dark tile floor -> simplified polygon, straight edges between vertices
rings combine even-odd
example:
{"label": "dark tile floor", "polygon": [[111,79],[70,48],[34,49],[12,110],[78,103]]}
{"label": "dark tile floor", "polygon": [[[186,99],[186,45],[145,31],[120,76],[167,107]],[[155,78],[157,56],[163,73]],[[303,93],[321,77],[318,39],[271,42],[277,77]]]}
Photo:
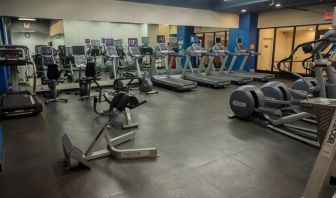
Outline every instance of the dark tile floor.
{"label": "dark tile floor", "polygon": [[28,197],[37,198],[43,197],[54,198],[123,198],[127,197],[146,198],[186,197],[195,198],[216,197],[220,198],[233,197],[245,198],[262,197],[296,198],[301,196],[316,157],[318,150],[309,146],[254,124],[226,118],[230,113],[228,99],[235,86],[222,90],[216,90],[200,87],[196,91],[185,93],[178,93],[161,89],[159,95],[141,96],[149,98],[150,102],[133,111],[133,117],[140,124],[135,141],[127,143],[121,147],[157,146],[160,156],[157,160],[118,161],[110,158],[103,159],[92,162],[94,168],[89,171],[65,171],[62,164],[63,154],[60,139],[63,133],[67,133],[75,145],[82,149],[86,148],[94,136],[107,119],[93,114],[91,102],[78,100],[78,96],[68,95],[62,96],[70,99],[68,104],[51,104],[47,106],[41,116],[10,120],[2,122],[5,142],[5,164],[4,171],[0,175],[0,198]]}

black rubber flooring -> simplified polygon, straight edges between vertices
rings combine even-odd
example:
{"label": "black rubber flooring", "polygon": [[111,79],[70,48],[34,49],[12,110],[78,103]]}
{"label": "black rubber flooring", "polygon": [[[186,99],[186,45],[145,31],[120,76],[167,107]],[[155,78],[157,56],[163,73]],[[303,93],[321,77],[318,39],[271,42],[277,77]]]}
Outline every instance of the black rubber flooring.
{"label": "black rubber flooring", "polygon": [[110,158],[101,159],[92,162],[93,169],[80,171],[65,171],[62,164],[63,154],[60,138],[66,132],[76,146],[84,150],[88,145],[107,119],[94,114],[92,107],[92,101],[80,101],[76,95],[61,95],[69,100],[68,104],[57,103],[46,106],[43,113],[39,116],[9,120],[2,122],[4,133],[5,149],[4,156],[5,161],[4,170],[0,175],[0,198],[8,198],[38,198],[42,197],[55,198],[124,198],[128,197],[141,198],[175,198],[179,197],[188,198],[224,198],[228,197],[249,198],[257,197],[270,198],[296,198],[301,196],[315,160],[318,150],[277,133],[254,124],[238,120],[230,120],[226,117],[230,114],[228,99],[235,86],[230,88],[217,90],[201,87],[192,92],[179,93],[159,88],[160,93],[156,95],[140,95],[140,98],[148,98],[150,102],[132,111],[133,119],[139,123],[139,127],[135,141],[124,144],[121,148],[132,148],[146,146],[157,146],[160,157],[156,160],[143,160],[121,161]]}

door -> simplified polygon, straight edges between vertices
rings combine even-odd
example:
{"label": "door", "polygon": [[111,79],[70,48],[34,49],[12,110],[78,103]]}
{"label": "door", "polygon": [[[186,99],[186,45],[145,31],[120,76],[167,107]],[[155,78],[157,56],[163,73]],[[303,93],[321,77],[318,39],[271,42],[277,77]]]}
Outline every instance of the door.
{"label": "door", "polygon": [[262,41],[262,45],[260,49],[260,53],[265,56],[262,57],[264,58],[261,58],[260,63],[260,67],[257,69],[264,70],[270,70],[270,68],[268,68],[272,65],[272,61],[273,43],[273,39],[271,38],[264,38]]}

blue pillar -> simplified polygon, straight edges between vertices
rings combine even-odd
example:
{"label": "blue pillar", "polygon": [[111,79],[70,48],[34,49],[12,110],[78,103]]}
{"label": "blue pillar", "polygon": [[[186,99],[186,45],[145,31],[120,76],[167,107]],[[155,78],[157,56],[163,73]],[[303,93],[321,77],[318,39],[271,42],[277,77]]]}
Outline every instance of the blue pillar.
{"label": "blue pillar", "polygon": [[[251,45],[254,45],[254,49],[256,49],[258,40],[258,31],[257,27],[258,21],[258,14],[256,13],[244,13],[239,16],[239,35],[242,39],[243,44],[246,48],[250,48]],[[255,56],[253,57],[249,57],[249,58],[244,69],[246,70],[255,69],[256,69],[256,61],[257,57]],[[238,64],[240,63],[242,59],[241,59],[237,61],[237,65]],[[239,65],[235,66],[238,67],[238,66]]]}
{"label": "blue pillar", "polygon": [[[177,34],[178,44],[179,42],[178,48],[179,50],[186,49],[190,46],[191,46],[191,36],[195,35],[194,34],[194,27],[192,26],[178,26],[177,29]],[[183,58],[182,61],[182,66],[184,66],[185,62],[185,58]]]}
{"label": "blue pillar", "polygon": [[[8,72],[6,67],[0,67],[0,94],[5,93],[8,91]],[[7,43],[5,41],[5,34],[3,26],[4,26],[3,21],[3,17],[0,16],[0,32],[2,40],[1,42],[3,43]]]}

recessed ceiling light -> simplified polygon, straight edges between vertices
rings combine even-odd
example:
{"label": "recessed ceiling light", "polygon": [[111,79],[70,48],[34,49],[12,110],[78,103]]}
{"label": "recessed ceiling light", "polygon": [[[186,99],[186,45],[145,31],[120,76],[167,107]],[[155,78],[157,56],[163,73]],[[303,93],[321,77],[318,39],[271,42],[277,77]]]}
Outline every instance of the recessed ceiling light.
{"label": "recessed ceiling light", "polygon": [[276,2],[275,7],[281,7],[281,3],[277,3]]}
{"label": "recessed ceiling light", "polygon": [[17,19],[20,21],[36,21],[36,19],[32,18],[21,18],[21,17]]}
{"label": "recessed ceiling light", "polygon": [[330,27],[327,29],[331,30],[334,28]]}
{"label": "recessed ceiling light", "polygon": [[248,11],[246,9],[242,9],[241,11],[242,13],[246,13]]}
{"label": "recessed ceiling light", "polygon": [[315,29],[311,28],[308,30],[312,31]]}

